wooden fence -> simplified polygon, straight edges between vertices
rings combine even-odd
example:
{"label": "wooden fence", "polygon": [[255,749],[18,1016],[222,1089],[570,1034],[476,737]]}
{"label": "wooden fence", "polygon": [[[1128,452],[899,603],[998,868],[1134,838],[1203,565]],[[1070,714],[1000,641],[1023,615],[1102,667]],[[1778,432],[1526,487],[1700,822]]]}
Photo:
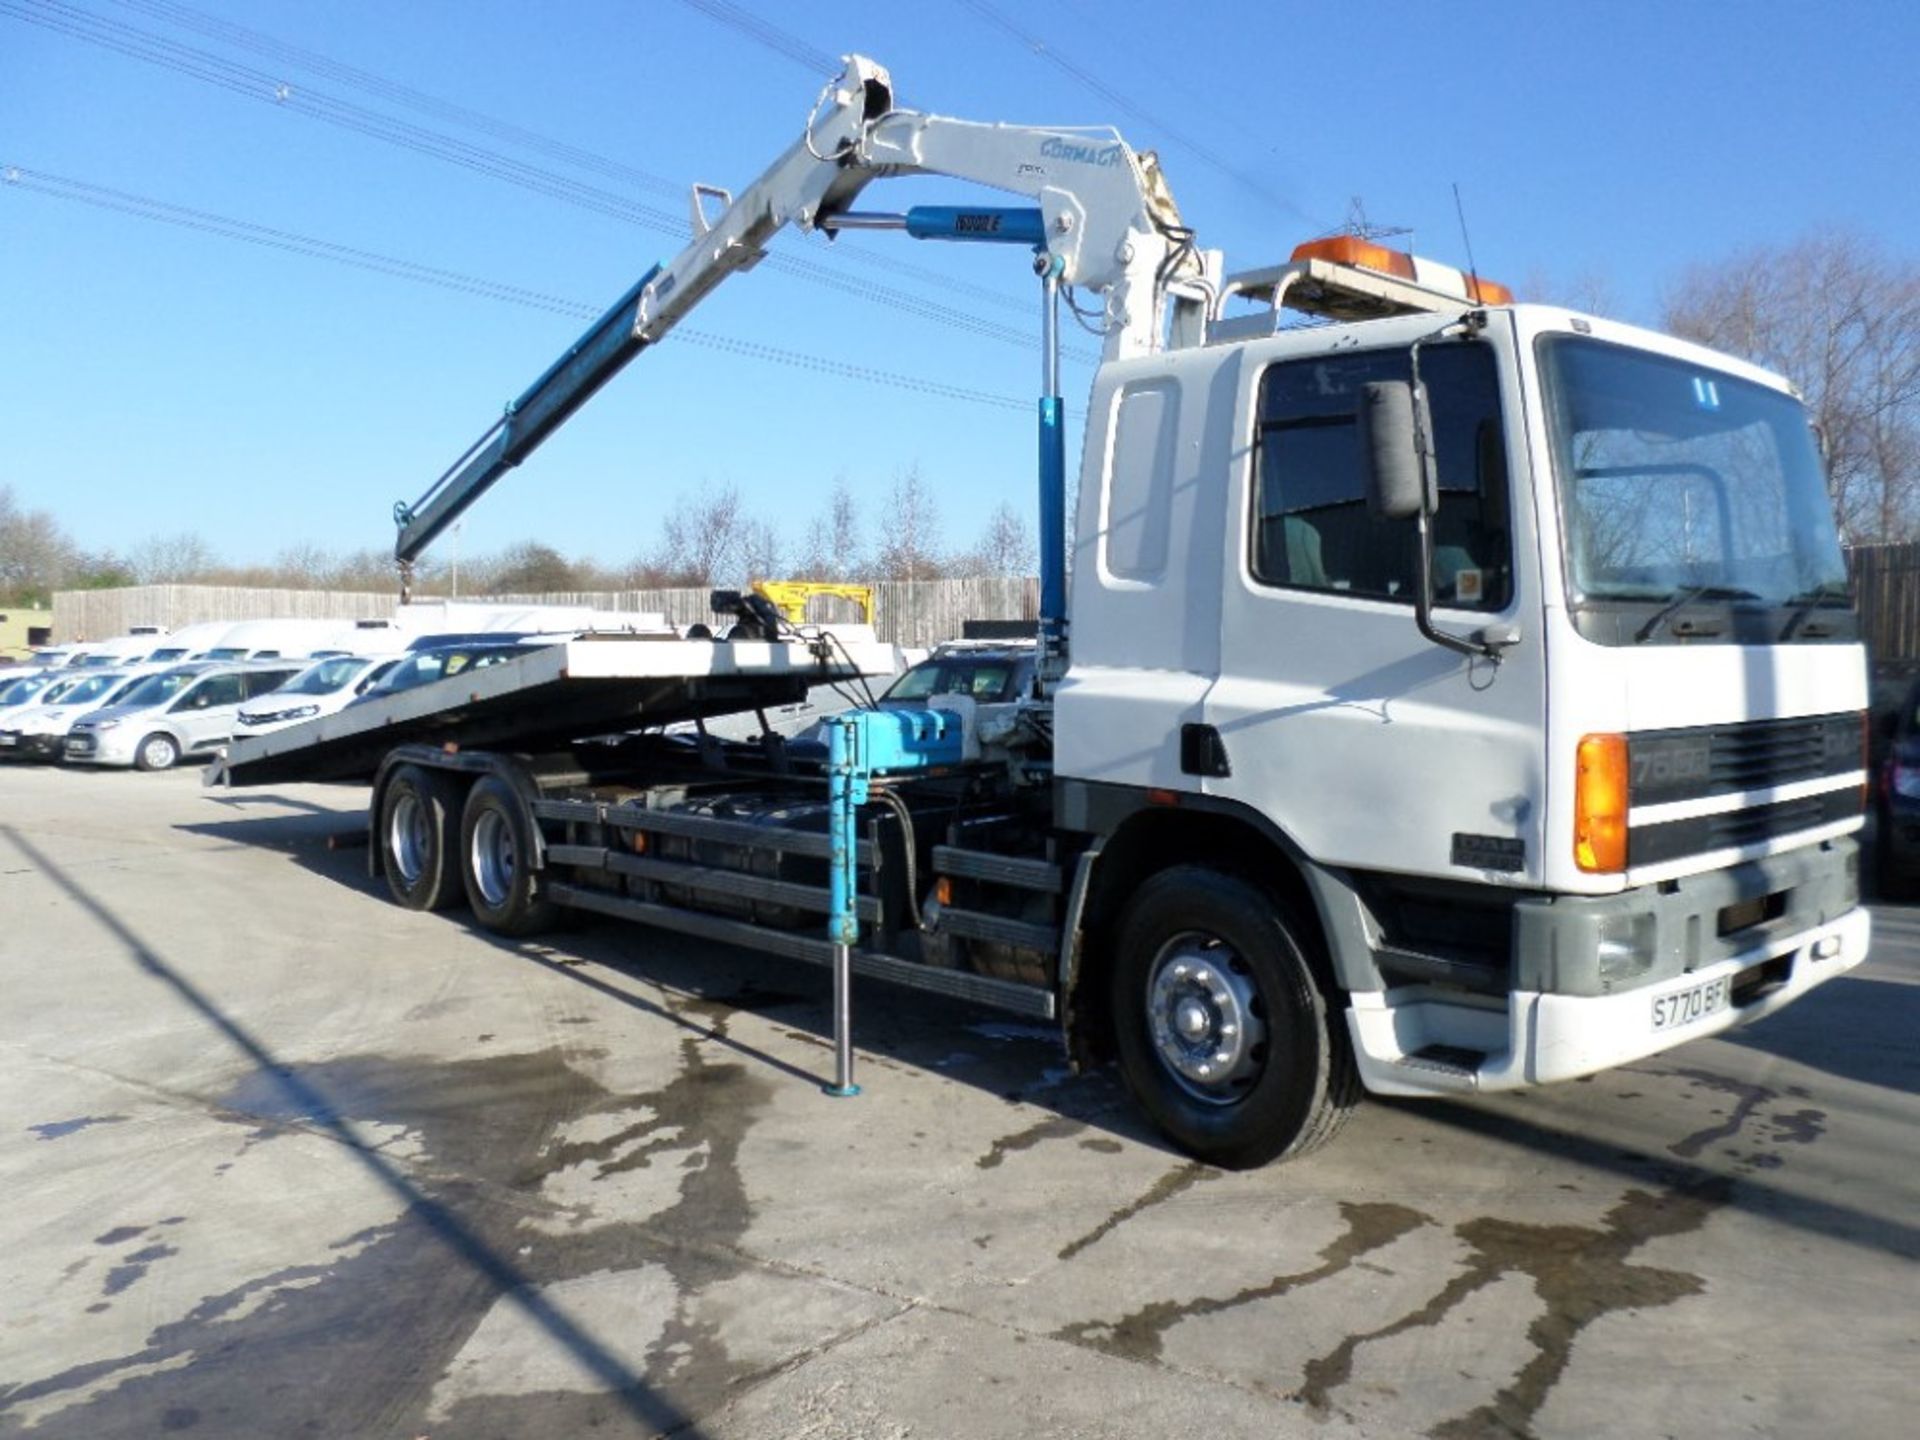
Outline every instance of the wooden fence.
{"label": "wooden fence", "polygon": [[[123,635],[136,625],[161,625],[173,630],[197,622],[272,619],[372,619],[393,615],[397,601],[394,594],[182,585],[158,585],[108,590],[56,592],[52,620],[55,643]],[[1031,577],[975,577],[919,581],[886,581],[875,583],[875,626],[881,638],[899,644],[925,646],[958,636],[965,619],[1037,619],[1038,583]],[[677,625],[713,621],[706,587],[461,598],[474,603],[583,606],[596,609],[661,614]],[[809,619],[851,621],[858,615],[849,603],[818,596],[809,612]]]}
{"label": "wooden fence", "polygon": [[1920,542],[1855,547],[1847,553],[1850,576],[1868,652],[1875,661],[1920,659]]}

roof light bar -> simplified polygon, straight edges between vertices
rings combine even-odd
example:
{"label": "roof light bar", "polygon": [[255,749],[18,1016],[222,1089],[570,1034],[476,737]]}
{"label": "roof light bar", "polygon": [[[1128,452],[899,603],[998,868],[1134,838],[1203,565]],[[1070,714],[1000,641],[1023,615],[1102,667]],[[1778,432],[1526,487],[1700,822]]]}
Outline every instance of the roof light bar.
{"label": "roof light bar", "polygon": [[1291,261],[1318,260],[1373,271],[1479,304],[1512,304],[1515,297],[1508,287],[1467,274],[1454,268],[1376,244],[1356,235],[1340,235],[1302,243],[1293,249]]}

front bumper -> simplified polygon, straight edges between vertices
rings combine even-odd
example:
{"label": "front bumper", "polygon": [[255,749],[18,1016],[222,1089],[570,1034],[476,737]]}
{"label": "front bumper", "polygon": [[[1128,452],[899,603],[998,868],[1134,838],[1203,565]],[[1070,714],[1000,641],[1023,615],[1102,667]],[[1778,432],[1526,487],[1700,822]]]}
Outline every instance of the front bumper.
{"label": "front bumper", "polygon": [[134,764],[140,735],[123,733],[124,726],[113,730],[70,733],[66,738],[61,757],[66,763],[129,767]]}
{"label": "front bumper", "polygon": [[[1406,1096],[1519,1089],[1592,1074],[1763,1018],[1860,963],[1867,953],[1871,932],[1869,912],[1859,908],[1816,930],[1697,971],[1680,979],[1614,995],[1584,996],[1513,992],[1505,1010],[1442,1016],[1423,1004],[1397,1005],[1391,991],[1355,994],[1347,1017],[1363,1080],[1373,1093]],[[1693,1022],[1654,1030],[1655,1004],[1724,980],[1733,999],[1724,1007]],[[1475,1049],[1485,1056],[1475,1064],[1448,1061]]]}
{"label": "front bumper", "polygon": [[64,733],[0,731],[0,758],[36,761],[46,761],[56,759],[63,753],[66,737]]}
{"label": "front bumper", "polygon": [[[1858,848],[1851,839],[1840,839],[1679,881],[1603,897],[1539,897],[1516,906],[1511,988],[1503,995],[1470,994],[1418,985],[1351,993],[1348,1022],[1362,1079],[1375,1094],[1408,1095],[1510,1090],[1593,1074],[1771,1014],[1862,961],[1868,950],[1872,921],[1858,899]],[[1605,936],[1636,935],[1637,961],[1626,973],[1610,973],[1600,959]]]}

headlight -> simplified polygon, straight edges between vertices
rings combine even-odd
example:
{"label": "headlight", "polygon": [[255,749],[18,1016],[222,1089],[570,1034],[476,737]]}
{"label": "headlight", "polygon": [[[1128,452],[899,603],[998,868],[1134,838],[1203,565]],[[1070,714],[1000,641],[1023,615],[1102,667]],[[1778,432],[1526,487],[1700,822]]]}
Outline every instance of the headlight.
{"label": "headlight", "polygon": [[319,713],[320,707],[316,704],[307,704],[282,712],[279,718],[287,720],[297,720],[311,717]]}
{"label": "headlight", "polygon": [[95,722],[93,728],[97,731],[111,730],[123,724],[123,720],[116,718],[112,718]]}
{"label": "headlight", "polygon": [[1896,764],[1892,771],[1892,788],[1896,794],[1909,798],[1920,798],[1920,767],[1912,767]]}
{"label": "headlight", "polygon": [[1654,958],[1655,938],[1654,916],[1647,914],[1622,914],[1605,917],[1599,922],[1596,938],[1599,977],[1604,981],[1615,982],[1629,979],[1649,971]]}

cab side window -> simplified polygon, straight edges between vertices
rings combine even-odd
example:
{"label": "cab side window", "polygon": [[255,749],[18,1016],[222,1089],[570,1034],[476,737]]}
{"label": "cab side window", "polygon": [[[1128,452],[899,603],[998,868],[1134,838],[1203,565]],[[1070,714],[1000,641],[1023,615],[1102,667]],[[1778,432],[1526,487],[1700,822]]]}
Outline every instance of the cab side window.
{"label": "cab side window", "polygon": [[[1406,349],[1341,354],[1275,364],[1262,376],[1252,566],[1256,579],[1275,586],[1338,592],[1411,603],[1417,580],[1418,533],[1414,521],[1376,521],[1367,509],[1358,411],[1363,384],[1412,378]],[[1425,346],[1420,355],[1421,378],[1428,391],[1438,458],[1439,508],[1433,522],[1435,600],[1457,608],[1499,610],[1512,593],[1507,473],[1494,356],[1485,345],[1454,343]]]}
{"label": "cab side window", "polygon": [[242,678],[239,674],[215,675],[199,683],[175,704],[174,709],[192,711],[240,703],[243,697]]}
{"label": "cab side window", "polygon": [[260,695],[270,693],[286,683],[297,672],[289,671],[250,672],[243,677],[244,688],[246,698],[253,698]]}

